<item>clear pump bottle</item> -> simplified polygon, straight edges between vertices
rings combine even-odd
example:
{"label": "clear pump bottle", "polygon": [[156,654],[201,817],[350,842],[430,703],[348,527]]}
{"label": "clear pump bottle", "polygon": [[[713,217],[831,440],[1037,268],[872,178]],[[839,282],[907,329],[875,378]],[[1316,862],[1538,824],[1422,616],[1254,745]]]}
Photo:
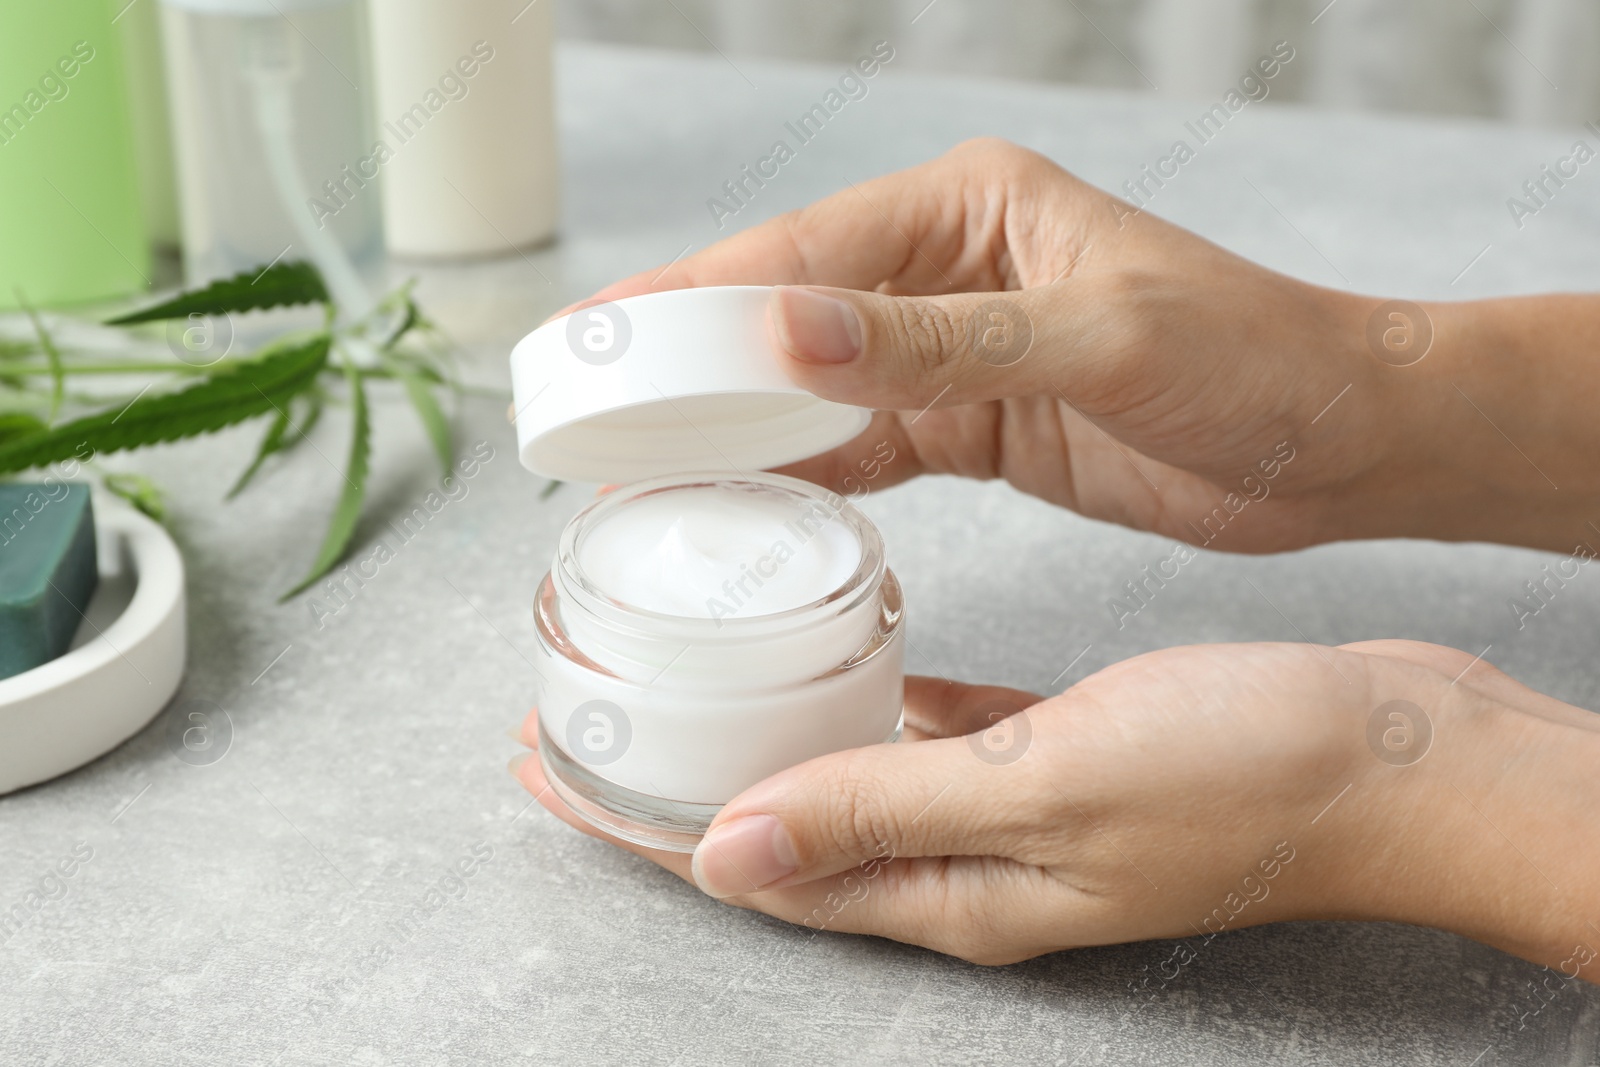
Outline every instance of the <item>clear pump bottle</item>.
{"label": "clear pump bottle", "polygon": [[320,268],[342,310],[355,315],[367,310],[382,272],[383,242],[376,168],[369,160],[373,144],[364,0],[161,0],[168,71],[168,97],[178,161],[186,272],[190,285],[238,273],[280,259],[309,259]]}

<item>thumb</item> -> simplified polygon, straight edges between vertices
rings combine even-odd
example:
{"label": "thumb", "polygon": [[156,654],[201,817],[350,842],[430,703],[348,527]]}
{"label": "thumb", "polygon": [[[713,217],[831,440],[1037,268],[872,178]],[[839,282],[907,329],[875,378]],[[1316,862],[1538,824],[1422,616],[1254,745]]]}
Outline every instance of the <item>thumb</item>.
{"label": "thumb", "polygon": [[1003,854],[1026,835],[1029,806],[1011,800],[1032,774],[1024,758],[1021,766],[1006,766],[982,754],[980,735],[874,746],[814,759],[764,781],[737,798],[723,809],[694,852],[691,871],[698,886],[713,897],[728,897],[816,880],[869,863],[899,857]]}
{"label": "thumb", "polygon": [[1049,304],[1059,299],[1049,287],[1009,292],[897,297],[854,290],[807,286],[783,286],[775,288],[768,307],[772,338],[786,359],[786,371],[803,387],[825,399],[877,409],[912,410],[928,408],[937,398],[942,405],[988,401],[1048,390],[1056,356],[1067,347],[1059,333],[1060,317],[1049,312]]}

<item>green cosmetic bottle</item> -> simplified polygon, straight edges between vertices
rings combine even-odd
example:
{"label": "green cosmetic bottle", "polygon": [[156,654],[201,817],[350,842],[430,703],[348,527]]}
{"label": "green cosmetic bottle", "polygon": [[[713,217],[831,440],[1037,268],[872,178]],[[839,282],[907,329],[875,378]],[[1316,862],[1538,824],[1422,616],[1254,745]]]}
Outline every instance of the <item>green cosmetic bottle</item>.
{"label": "green cosmetic bottle", "polygon": [[55,307],[128,296],[149,286],[152,272],[150,248],[144,217],[124,65],[122,19],[129,0],[10,0],[0,6],[0,309],[18,307],[20,295],[32,304]]}

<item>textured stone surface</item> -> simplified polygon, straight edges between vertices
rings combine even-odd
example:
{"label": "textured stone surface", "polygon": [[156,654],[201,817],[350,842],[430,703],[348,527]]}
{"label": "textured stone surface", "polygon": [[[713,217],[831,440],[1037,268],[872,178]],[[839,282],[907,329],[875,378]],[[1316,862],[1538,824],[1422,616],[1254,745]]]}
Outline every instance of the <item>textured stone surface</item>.
{"label": "textured stone surface", "polygon": [[[317,623],[306,601],[275,604],[312,555],[338,476],[310,450],[264,472],[257,488],[226,507],[217,503],[255,443],[249,429],[135,457],[174,492],[174,530],[191,568],[192,665],[177,708],[227,714],[233,736],[222,759],[204,767],[178,761],[164,720],[90,768],[0,801],[0,909],[42,886],[53,897],[0,944],[0,1062],[34,1064],[922,1063],[1591,1065],[1600,1049],[1600,990],[1569,985],[1519,1030],[1539,969],[1457,937],[1398,925],[1296,924],[1220,936],[1177,980],[1152,997],[1129,989],[1173,950],[1157,942],[1064,954],[990,971],[889,942],[805,932],[715,904],[651,865],[579,835],[539,811],[502,770],[530,692],[531,593],[565,520],[590,494],[573,485],[540,502],[540,482],[517,467],[501,401],[473,400],[466,411],[463,448],[486,441],[496,457],[342,609]],[[1505,602],[1546,558],[1532,552],[1472,545],[1367,542],[1267,558],[1202,557],[1120,632],[1104,604],[1122,582],[1169,550],[1163,541],[1086,521],[997,486],[933,479],[868,497],[909,597],[914,670],[1044,690],[1086,645],[1094,646],[1057,684],[1144,650],[1185,642],[1297,638],[1243,581],[1251,579],[1309,639],[1332,642],[1399,634],[1479,651],[1529,684],[1588,708],[1600,703],[1593,666],[1600,597],[1590,573],[1519,632]],[[1572,138],[1469,123],[1411,123],[1251,106],[1159,195],[1157,210],[1240,252],[1318,282],[1416,297],[1600,286],[1595,193],[1579,183],[1517,233],[1503,201]],[[569,47],[560,67],[567,206],[562,244],[489,264],[421,271],[423,301],[466,345],[471,374],[501,384],[509,344],[561,303],[718,236],[703,202],[838,77],[828,68],[739,63],[755,90],[725,61]],[[1113,187],[1165,152],[1198,104],[991,83],[896,79],[891,71],[798,156],[736,222],[797,206],[840,186],[928,158],[971,134],[1002,134]],[[423,439],[396,397],[380,399],[370,543],[437,482]],[[477,847],[481,858],[461,895],[429,915],[428,890]],[[46,877],[82,841],[93,853],[68,879]],[[342,458],[337,414],[315,437],[320,452]]]}

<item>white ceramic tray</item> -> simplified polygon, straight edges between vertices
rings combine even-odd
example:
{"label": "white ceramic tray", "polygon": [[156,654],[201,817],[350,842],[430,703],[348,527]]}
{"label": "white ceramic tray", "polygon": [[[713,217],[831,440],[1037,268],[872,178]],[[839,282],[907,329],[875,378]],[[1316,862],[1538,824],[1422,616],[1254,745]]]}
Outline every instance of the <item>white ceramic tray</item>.
{"label": "white ceramic tray", "polygon": [[95,500],[100,581],[70,650],[63,656],[18,675],[0,681],[0,795],[53,778],[96,759],[144,727],[164,707],[179,685],[185,662],[186,643],[184,570],[177,548],[163,528],[134,510],[112,506],[102,509]]}

